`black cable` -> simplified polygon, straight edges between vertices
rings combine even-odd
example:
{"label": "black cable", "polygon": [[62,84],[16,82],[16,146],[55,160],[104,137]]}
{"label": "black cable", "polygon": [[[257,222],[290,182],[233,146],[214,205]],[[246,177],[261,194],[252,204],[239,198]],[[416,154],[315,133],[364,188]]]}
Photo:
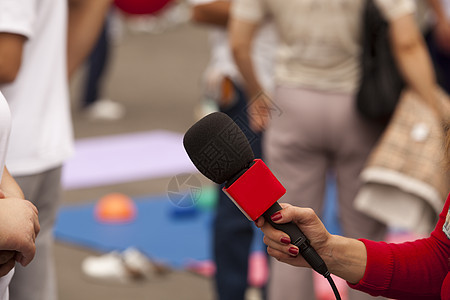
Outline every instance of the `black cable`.
{"label": "black cable", "polygon": [[328,280],[336,298],[336,300],[341,300],[341,298],[338,290],[329,272],[323,276]]}

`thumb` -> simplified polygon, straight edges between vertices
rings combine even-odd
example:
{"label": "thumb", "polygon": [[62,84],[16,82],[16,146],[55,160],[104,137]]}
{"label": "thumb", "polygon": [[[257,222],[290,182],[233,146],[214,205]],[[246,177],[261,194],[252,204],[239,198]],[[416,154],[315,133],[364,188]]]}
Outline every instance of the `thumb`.
{"label": "thumb", "polygon": [[271,216],[272,221],[276,223],[284,223],[293,222],[299,224],[307,224],[317,218],[315,212],[311,208],[307,208],[297,207],[287,204],[282,203],[281,206],[284,208]]}
{"label": "thumb", "polygon": [[280,205],[282,208],[282,209],[271,215],[271,220],[276,223],[286,223],[292,221],[292,213],[289,212],[289,208],[292,207],[290,204],[284,203],[280,203]]}

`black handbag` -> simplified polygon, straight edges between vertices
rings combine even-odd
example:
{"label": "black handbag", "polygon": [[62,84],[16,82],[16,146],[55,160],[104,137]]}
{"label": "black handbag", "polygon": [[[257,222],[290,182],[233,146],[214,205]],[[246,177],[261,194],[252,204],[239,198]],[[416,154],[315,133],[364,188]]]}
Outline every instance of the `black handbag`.
{"label": "black handbag", "polygon": [[363,46],[361,59],[362,67],[362,76],[360,85],[356,97],[356,105],[359,112],[368,119],[379,121],[388,121],[392,115],[394,111],[401,93],[405,85],[392,54],[389,38],[389,25],[380,13],[373,0],[367,0],[363,14],[362,45]]}

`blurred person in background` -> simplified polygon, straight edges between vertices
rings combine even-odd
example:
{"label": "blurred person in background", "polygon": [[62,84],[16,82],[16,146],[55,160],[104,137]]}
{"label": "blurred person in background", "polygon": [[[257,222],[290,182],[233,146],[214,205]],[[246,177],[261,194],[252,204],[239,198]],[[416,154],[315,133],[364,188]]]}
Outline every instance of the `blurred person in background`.
{"label": "blurred person in background", "polygon": [[104,81],[111,59],[111,52],[113,44],[112,28],[114,20],[112,19],[118,17],[115,13],[114,6],[112,6],[109,11],[108,15],[105,20],[100,34],[96,43],[86,62],[86,72],[84,80],[84,88],[82,92],[82,109],[88,118],[95,120],[112,120],[110,121],[121,119],[125,114],[125,110],[122,105],[107,98],[103,98]]}
{"label": "blurred person in background", "polygon": [[[232,118],[246,134],[256,158],[261,158],[261,134],[252,132],[249,128],[249,122],[246,110],[249,101],[248,90],[241,77],[233,60],[228,42],[227,26],[229,18],[231,1],[195,0],[189,0],[192,6],[192,21],[210,26],[211,59],[204,76],[203,85],[205,97],[215,102],[220,110]],[[222,191],[220,186],[213,232],[213,246],[214,260],[216,264],[215,284],[218,299],[225,300],[234,300],[245,299],[245,293],[247,289],[248,262],[254,231],[254,227]],[[272,73],[274,54],[277,40],[273,25],[269,24],[264,24],[257,34],[255,41],[255,49],[252,53],[255,63],[257,76],[266,91],[272,91],[273,84]]]}
{"label": "blurred person in background", "polygon": [[[357,240],[329,234],[313,210],[282,204],[283,209],[271,216],[272,220],[277,223],[293,222],[310,238],[311,244],[329,267],[330,272],[346,280],[350,287],[375,296],[383,296],[395,299],[433,299],[450,300],[450,194],[449,194],[434,230],[428,238],[402,243],[394,243],[376,242],[365,239]],[[275,229],[261,218],[255,221],[265,234],[264,241],[268,246],[268,253],[278,260],[296,267],[310,267],[301,256],[293,253],[299,250],[290,243],[289,237],[284,233]],[[446,153],[447,157],[447,170],[450,170],[450,124],[447,123]]]}
{"label": "blurred person in background", "polygon": [[1,230],[0,239],[0,300],[9,300],[9,291],[8,287],[11,279],[14,273],[14,268],[16,261],[23,266],[28,265],[34,257],[36,249],[35,240],[39,232],[40,228],[38,220],[38,212],[35,206],[31,202],[24,200],[24,196],[20,188],[10,174],[5,166],[5,160],[8,142],[10,134],[11,118],[7,102],[0,92],[0,205],[0,226]]}
{"label": "blurred person in background", "polygon": [[[322,212],[327,173],[331,168],[336,175],[339,206],[339,218],[343,236],[383,240],[386,232],[386,225],[354,209],[353,202],[361,184],[359,175],[371,150],[382,131],[382,127],[363,118],[356,110],[355,97],[361,74],[360,64],[362,16],[365,1],[320,1],[290,0],[281,2],[273,0],[234,0],[229,28],[232,51],[238,66],[247,84],[250,99],[256,97],[248,111],[256,117],[250,119],[252,128],[265,131],[264,153],[269,166],[288,190],[282,201],[299,206],[308,207],[318,212]],[[415,90],[431,107],[436,108],[435,90],[436,86],[433,70],[425,45],[414,19],[415,5],[412,0],[374,0],[377,6],[390,25],[391,45],[400,70],[407,84]],[[275,71],[276,86],[273,101],[282,113],[279,117],[270,118],[271,106],[266,97],[257,97],[264,89],[255,74],[250,54],[254,33],[265,18],[274,19],[280,39]],[[295,268],[272,260],[268,299],[315,299],[314,286],[311,270]],[[349,299],[367,299],[372,297],[352,289],[349,293]]]}
{"label": "blurred person in background", "polygon": [[0,87],[10,106],[12,118],[12,126],[7,158],[11,173],[22,189],[24,194],[38,209],[41,233],[36,240],[37,253],[34,260],[27,268],[17,267],[10,286],[11,298],[17,300],[57,300],[57,290],[52,248],[53,244],[52,230],[61,196],[60,185],[62,163],[73,153],[73,137],[69,106],[68,78],[84,60],[94,44],[111,1],[107,0],[72,0],[66,1],[38,0],[0,0]]}

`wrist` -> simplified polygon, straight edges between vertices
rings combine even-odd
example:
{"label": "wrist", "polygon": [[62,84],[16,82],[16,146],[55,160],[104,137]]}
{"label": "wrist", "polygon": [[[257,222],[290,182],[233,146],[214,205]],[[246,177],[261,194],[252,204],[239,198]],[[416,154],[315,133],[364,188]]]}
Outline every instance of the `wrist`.
{"label": "wrist", "polygon": [[329,240],[327,247],[327,252],[324,256],[324,259],[331,273],[342,278],[351,283],[358,283],[363,278],[367,260],[367,252],[364,243],[358,240],[344,237],[336,235],[332,235]]}
{"label": "wrist", "polygon": [[249,84],[248,87],[248,91],[249,101],[255,100],[256,97],[260,95],[263,91],[260,85],[255,83],[253,84]]}

